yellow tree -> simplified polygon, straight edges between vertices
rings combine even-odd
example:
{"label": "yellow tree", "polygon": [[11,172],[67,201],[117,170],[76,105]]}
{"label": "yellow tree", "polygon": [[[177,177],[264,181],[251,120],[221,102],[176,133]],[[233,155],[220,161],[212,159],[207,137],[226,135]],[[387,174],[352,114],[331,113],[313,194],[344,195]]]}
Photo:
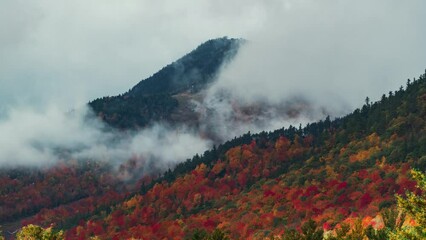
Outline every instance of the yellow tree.
{"label": "yellow tree", "polygon": [[406,213],[409,216],[415,221],[416,225],[414,226],[406,226],[398,230],[391,234],[391,239],[426,239],[426,176],[421,172],[416,170],[412,170],[411,173],[416,181],[417,183],[417,188],[421,189],[421,193],[422,194],[418,195],[412,192],[407,192],[405,198],[397,194],[397,200],[398,206],[402,212]]}
{"label": "yellow tree", "polygon": [[60,240],[64,239],[64,236],[62,231],[57,232],[53,231],[52,227],[47,228],[45,229],[39,226],[30,224],[24,227],[17,233],[16,238],[18,240]]}
{"label": "yellow tree", "polygon": [[2,233],[1,226],[0,227],[0,240],[4,240],[6,238],[4,238]]}

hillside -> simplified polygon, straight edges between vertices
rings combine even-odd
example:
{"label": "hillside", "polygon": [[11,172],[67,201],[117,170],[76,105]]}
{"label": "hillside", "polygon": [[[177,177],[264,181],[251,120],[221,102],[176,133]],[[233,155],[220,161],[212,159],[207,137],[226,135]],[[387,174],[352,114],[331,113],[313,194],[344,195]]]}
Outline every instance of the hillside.
{"label": "hillside", "polygon": [[[147,178],[155,177],[162,169],[143,159],[131,159],[117,166],[102,159],[75,159],[72,155],[72,149],[55,149],[59,152],[57,165],[37,168],[29,167],[4,167],[0,169],[0,223],[6,231],[14,232],[20,221],[41,211],[59,206],[79,205],[83,202],[96,201],[97,207],[121,200],[133,186],[129,182],[129,177],[140,176]],[[189,104],[193,96],[213,82],[221,67],[234,57],[243,39],[230,39],[225,37],[207,41],[192,51],[147,79],[143,80],[126,93],[121,95],[96,99],[89,104],[98,116],[112,127],[123,129],[143,128],[148,124],[164,122],[171,124],[177,122],[189,123],[190,120],[196,119]],[[148,174],[142,174],[143,170],[147,168]],[[125,138],[124,134],[115,137]],[[28,194],[32,195],[31,199],[27,199]],[[108,135],[110,129],[105,129]]]}
{"label": "hillside", "polygon": [[236,54],[243,40],[224,37],[210,40],[202,44],[192,51],[176,61],[168,65],[150,77],[141,81],[132,88],[126,93],[117,96],[105,97],[91,101],[89,105],[97,115],[111,126],[122,129],[128,129],[141,128],[151,123],[161,121],[173,123],[189,114],[185,109],[186,102],[179,101],[179,96],[183,94],[194,94],[206,88],[209,84],[213,83],[222,66],[232,59]]}
{"label": "hillside", "polygon": [[71,239],[86,239],[90,236],[98,236],[102,239],[159,239],[168,238],[181,239],[190,238],[195,232],[205,230],[211,233],[215,228],[223,231],[232,239],[260,239],[282,234],[313,220],[326,231],[338,227],[345,223],[354,223],[359,218],[365,226],[372,225],[375,229],[384,224],[378,214],[395,207],[395,193],[404,194],[406,190],[415,191],[415,183],[409,173],[411,168],[424,169],[426,165],[426,74],[417,79],[408,80],[406,86],[384,96],[378,101],[371,104],[368,100],[363,106],[344,117],[333,120],[327,119],[299,128],[293,127],[255,134],[248,133],[218,146],[177,166],[157,178],[146,177],[139,181],[137,191],[105,204],[107,197],[96,197],[48,210],[44,210],[25,222],[48,226],[53,223],[56,228],[67,230],[65,235]]}

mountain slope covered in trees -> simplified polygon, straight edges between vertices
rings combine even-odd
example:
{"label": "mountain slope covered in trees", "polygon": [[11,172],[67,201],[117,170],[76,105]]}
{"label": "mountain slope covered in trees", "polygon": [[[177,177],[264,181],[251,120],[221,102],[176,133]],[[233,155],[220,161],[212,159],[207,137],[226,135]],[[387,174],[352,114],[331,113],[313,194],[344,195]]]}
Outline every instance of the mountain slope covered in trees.
{"label": "mountain slope covered in trees", "polygon": [[[379,101],[372,103],[367,99],[364,105],[346,116],[332,120],[328,118],[297,128],[292,126],[271,132],[247,133],[220,144],[205,152],[177,165],[160,175],[157,168],[131,184],[121,181],[128,170],[143,171],[133,158],[114,169],[106,162],[63,159],[52,167],[9,169],[0,169],[0,223],[7,234],[12,235],[20,225],[36,224],[46,228],[47,234],[59,233],[69,239],[87,239],[94,236],[103,239],[161,239],[173,237],[177,239],[202,239],[227,236],[231,239],[259,239],[277,237],[288,239],[301,239],[306,230],[321,239],[324,234],[339,239],[352,239],[357,234],[373,239],[387,239],[390,235],[381,231],[393,217],[395,236],[405,233],[400,226],[413,224],[415,217],[401,223],[395,209],[397,201],[405,208],[409,208],[414,195],[405,201],[404,195],[406,191],[421,193],[411,176],[410,169],[414,168],[424,171],[426,164],[426,76],[422,75],[419,79],[407,80],[406,86],[382,96]],[[111,126],[122,129],[140,128],[159,122],[193,125],[202,120],[192,115],[189,103],[213,82],[221,67],[233,58],[243,40],[221,38],[208,41],[187,55],[137,85],[123,95],[101,98],[88,103],[97,115]],[[43,232],[42,228],[30,225],[25,231]],[[355,235],[344,237],[345,229]],[[142,168],[150,168],[144,161]],[[395,194],[403,195],[396,199]],[[376,234],[387,234],[380,237]]]}
{"label": "mountain slope covered in trees", "polygon": [[[305,230],[320,231],[320,237],[312,239],[322,239],[324,233],[339,239],[354,239],[345,236],[345,231],[362,238],[377,239],[387,239],[388,235],[378,236],[391,216],[395,216],[396,194],[404,195],[407,190],[419,194],[415,181],[411,178],[410,169],[415,168],[424,171],[426,164],[426,74],[418,79],[408,80],[406,86],[383,96],[379,101],[371,103],[367,100],[365,105],[344,117],[333,120],[327,119],[299,128],[293,127],[255,134],[248,133],[218,146],[177,166],[157,178],[144,178],[139,181],[137,191],[129,193],[122,200],[118,200],[113,204],[99,206],[97,201],[88,201],[41,212],[26,222],[47,226],[53,223],[56,228],[65,230],[65,236],[71,239],[85,239],[92,237],[119,239],[135,238],[140,239],[197,239],[206,232],[218,230],[233,239],[260,239],[278,236],[287,239],[300,239]],[[415,224],[409,218],[403,225]]]}
{"label": "mountain slope covered in trees", "polygon": [[165,67],[150,77],[141,81],[126,93],[116,96],[100,98],[90,102],[89,105],[99,117],[112,126],[122,129],[142,128],[151,123],[162,121],[173,123],[174,121],[172,114],[175,113],[180,104],[176,95],[186,93],[196,93],[205,88],[215,80],[222,66],[232,59],[236,54],[243,40],[224,37],[210,40],[200,45],[196,49],[169,65]]}

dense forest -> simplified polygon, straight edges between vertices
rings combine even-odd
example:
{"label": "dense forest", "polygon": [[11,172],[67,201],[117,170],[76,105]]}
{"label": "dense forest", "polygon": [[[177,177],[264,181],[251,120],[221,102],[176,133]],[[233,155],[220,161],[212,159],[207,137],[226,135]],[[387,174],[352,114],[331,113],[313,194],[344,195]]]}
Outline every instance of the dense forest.
{"label": "dense forest", "polygon": [[[2,203],[12,202],[33,189],[35,196],[40,195],[40,204],[33,210],[27,208],[35,205],[28,201],[21,204],[20,210],[4,216],[25,216],[29,212],[44,209],[23,221],[24,225],[33,224],[40,225],[69,239],[164,239],[322,239],[326,236],[330,239],[401,239],[400,236],[412,236],[407,239],[422,239],[426,233],[421,227],[425,220],[425,178],[423,174],[426,164],[426,74],[417,79],[407,81],[406,86],[384,95],[379,101],[371,103],[367,97],[365,105],[346,116],[332,120],[328,118],[304,127],[289,127],[270,132],[248,133],[219,145],[201,155],[197,155],[158,176],[146,176],[138,181],[135,187],[127,191],[119,192],[105,186],[110,178],[106,173],[90,175],[93,170],[82,171],[88,176],[73,184],[73,171],[78,171],[79,166],[51,169],[44,174],[37,176],[18,174],[2,174],[1,181]],[[41,194],[45,185],[55,192],[66,194],[61,197]],[[70,176],[69,180],[54,176],[55,172]],[[71,191],[68,185],[76,185],[85,190]],[[10,183],[20,187],[12,188]]]}

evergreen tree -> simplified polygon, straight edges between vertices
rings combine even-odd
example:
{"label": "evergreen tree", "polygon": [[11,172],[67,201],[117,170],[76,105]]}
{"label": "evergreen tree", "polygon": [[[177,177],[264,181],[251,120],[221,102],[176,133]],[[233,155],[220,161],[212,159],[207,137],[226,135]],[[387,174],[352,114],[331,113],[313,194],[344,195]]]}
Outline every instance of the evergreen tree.
{"label": "evergreen tree", "polygon": [[296,229],[291,229],[287,230],[283,236],[283,240],[322,240],[323,238],[323,233],[324,233],[323,229],[318,227],[316,223],[316,222],[311,219],[310,220],[303,224],[301,228],[302,232],[300,233],[295,230]]}
{"label": "evergreen tree", "polygon": [[209,234],[204,230],[195,230],[191,238],[189,239],[194,240],[229,240],[229,238],[222,230],[216,229],[210,234]]}

